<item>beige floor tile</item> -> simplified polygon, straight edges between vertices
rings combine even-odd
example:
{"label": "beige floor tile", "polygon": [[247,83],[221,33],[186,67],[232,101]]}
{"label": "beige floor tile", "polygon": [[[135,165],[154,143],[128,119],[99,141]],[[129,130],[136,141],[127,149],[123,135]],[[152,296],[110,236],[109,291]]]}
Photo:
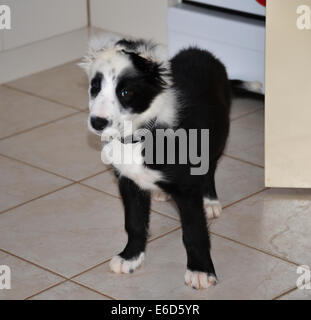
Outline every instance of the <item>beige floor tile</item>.
{"label": "beige floor tile", "polygon": [[117,275],[110,272],[107,263],[79,276],[75,280],[88,286],[119,299],[238,299],[270,299],[294,286],[297,277],[295,267],[278,259],[249,248],[241,246],[233,242],[214,236],[212,240],[213,249],[212,254],[220,283],[217,286],[208,290],[196,291],[185,286],[183,278],[185,270],[186,258],[185,251],[182,245],[181,232],[177,231],[151,243],[148,248],[145,264],[131,275]]}
{"label": "beige floor tile", "polygon": [[[124,221],[123,208],[120,200],[80,185],[74,185],[29,203],[10,212],[0,215],[0,243],[2,248],[36,263],[56,272],[69,277],[108,259],[122,250],[126,243],[126,235],[124,231]],[[151,237],[155,237],[174,229],[179,223],[154,213],[151,217]]]}
{"label": "beige floor tile", "polygon": [[[264,188],[264,170],[258,167],[253,166],[224,156],[219,162],[219,166],[216,172],[216,187],[220,201],[223,207],[261,190]],[[153,201],[152,209],[176,218],[178,217],[178,213],[176,205],[172,201],[164,202],[159,202]]]}
{"label": "beige floor tile", "polygon": [[254,163],[258,165],[264,166],[264,110],[259,111],[251,114],[231,122],[231,126],[230,133],[227,146],[224,153],[235,157],[241,159]]}
{"label": "beige floor tile", "polygon": [[8,83],[9,86],[47,98],[51,99],[55,101],[69,105],[82,110],[88,109],[88,83],[87,78],[82,69],[77,66],[78,61],[75,61],[44,71]]}
{"label": "beige floor tile", "polygon": [[264,104],[263,101],[253,99],[245,98],[234,98],[232,102],[231,113],[230,117],[232,121],[240,117],[264,108]]}
{"label": "beige floor tile", "polygon": [[97,293],[76,284],[71,282],[66,282],[50,289],[40,294],[33,297],[29,300],[111,300]]}
{"label": "beige floor tile", "polygon": [[108,193],[112,195],[120,197],[120,196],[117,183],[117,179],[114,174],[113,170],[111,169],[112,170],[108,170],[105,172],[96,176],[83,181],[82,184],[84,184],[95,188]]}
{"label": "beige floor tile", "polygon": [[[261,190],[264,188],[264,173],[263,169],[226,157],[223,157],[220,161],[216,176],[216,181],[220,200],[223,206],[226,206],[238,200]],[[84,181],[83,183],[114,195],[119,195],[116,180],[112,171],[108,171],[104,173]],[[161,213],[166,214],[174,218],[178,218],[178,212],[174,201],[162,202],[152,201],[152,209]]]}
{"label": "beige floor tile", "polygon": [[0,290],[0,300],[17,300],[24,299],[61,281],[62,281],[62,278],[55,275],[39,268],[31,264],[7,254],[0,252],[0,265],[5,265],[9,267],[11,271],[11,290],[4,289]]}
{"label": "beige floor tile", "polygon": [[70,181],[20,163],[16,161],[0,156],[0,212],[30,200],[39,196],[57,189],[70,183]]}
{"label": "beige floor tile", "polygon": [[100,138],[88,132],[87,127],[87,119],[86,114],[82,113],[73,116],[10,138],[0,141],[0,153],[11,156],[52,172],[74,180],[79,180],[100,172],[108,168],[102,163],[100,152]]}
{"label": "beige floor tile", "polygon": [[213,225],[211,229],[212,231],[274,254],[299,264],[304,265],[311,265],[311,235],[310,231],[311,219],[311,198],[309,190],[271,189],[257,195],[226,209],[223,214]]}
{"label": "beige floor tile", "polygon": [[279,300],[306,300],[311,301],[311,289],[305,290],[296,289],[296,290],[286,295],[285,295],[278,299]]}
{"label": "beige floor tile", "polygon": [[70,114],[76,112],[75,110],[49,101],[26,94],[1,86],[0,89],[0,98],[1,102],[0,107],[0,111],[1,115],[0,120],[0,138],[3,138],[42,124]]}

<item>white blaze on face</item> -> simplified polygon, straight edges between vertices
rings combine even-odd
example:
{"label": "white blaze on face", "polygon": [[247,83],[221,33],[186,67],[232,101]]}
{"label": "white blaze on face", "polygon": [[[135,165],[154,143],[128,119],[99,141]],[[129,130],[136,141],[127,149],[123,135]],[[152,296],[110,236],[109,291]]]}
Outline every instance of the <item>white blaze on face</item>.
{"label": "white blaze on face", "polygon": [[101,85],[101,89],[97,96],[93,98],[89,93],[89,101],[90,117],[98,117],[107,119],[112,127],[118,128],[126,113],[122,108],[116,94],[116,90],[118,78],[123,71],[131,67],[132,63],[126,55],[119,52],[115,49],[110,49],[102,53],[96,60],[92,66],[90,77],[90,81],[95,77],[96,73],[101,73],[103,77]]}

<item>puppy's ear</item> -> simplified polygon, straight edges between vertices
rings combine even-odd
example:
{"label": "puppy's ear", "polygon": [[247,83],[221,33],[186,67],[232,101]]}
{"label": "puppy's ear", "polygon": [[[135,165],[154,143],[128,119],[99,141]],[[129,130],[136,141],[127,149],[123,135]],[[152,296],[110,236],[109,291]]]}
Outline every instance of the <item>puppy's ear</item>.
{"label": "puppy's ear", "polygon": [[85,57],[84,57],[82,61],[76,64],[79,66],[79,67],[83,69],[88,76],[89,76],[90,72],[90,68],[91,68],[92,61],[89,61],[87,56]]}
{"label": "puppy's ear", "polygon": [[166,48],[162,45],[157,44],[150,40],[139,39],[133,40],[135,39],[120,39],[116,44],[116,46],[128,52],[132,52],[135,53],[144,58],[158,63],[165,63],[168,59],[168,53]]}
{"label": "puppy's ear", "polygon": [[152,73],[155,68],[157,68],[158,64],[157,63],[134,52],[131,52],[126,50],[122,50],[123,53],[127,54],[130,58],[132,62],[136,69],[144,73],[145,73],[149,74]]}
{"label": "puppy's ear", "polygon": [[93,63],[96,59],[97,58],[99,53],[103,52],[106,50],[115,46],[116,42],[120,40],[120,37],[118,37],[112,34],[106,34],[105,32],[105,34],[93,36],[89,42],[88,51],[80,63],[78,63],[78,66],[82,68],[86,73],[89,77],[91,67]]}
{"label": "puppy's ear", "polygon": [[126,50],[122,50],[123,53],[128,55],[130,58],[134,66],[141,74],[147,83],[148,83],[160,89],[161,89],[165,88],[168,84],[166,80],[167,70],[162,64],[144,57],[136,53],[132,52],[127,52]]}

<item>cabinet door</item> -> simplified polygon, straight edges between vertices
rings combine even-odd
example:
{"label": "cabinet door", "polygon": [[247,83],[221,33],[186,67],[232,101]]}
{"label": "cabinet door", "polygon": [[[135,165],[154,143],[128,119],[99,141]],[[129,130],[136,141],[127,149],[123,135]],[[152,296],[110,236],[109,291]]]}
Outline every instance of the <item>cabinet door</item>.
{"label": "cabinet door", "polygon": [[[266,185],[274,187],[296,187],[311,188],[311,54],[311,31],[308,26],[311,4],[311,0],[272,0],[267,2],[266,74],[265,144],[266,150],[265,157]],[[304,17],[296,11],[301,5],[305,6]],[[297,25],[297,21],[301,21],[308,28],[300,30]]]}
{"label": "cabinet door", "polygon": [[24,45],[36,41],[44,39],[70,31],[81,28],[87,25],[87,5],[86,0],[16,0],[6,0],[5,3],[11,7],[11,19],[12,29],[4,32],[3,35],[4,39],[4,49],[10,49]]}

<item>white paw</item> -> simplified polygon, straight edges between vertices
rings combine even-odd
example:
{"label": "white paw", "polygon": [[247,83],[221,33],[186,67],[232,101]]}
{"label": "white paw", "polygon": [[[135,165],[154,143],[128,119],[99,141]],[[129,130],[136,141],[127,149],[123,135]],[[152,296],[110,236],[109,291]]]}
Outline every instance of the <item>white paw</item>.
{"label": "white paw", "polygon": [[205,272],[191,271],[187,269],[186,273],[185,274],[185,284],[190,287],[194,289],[204,289],[208,288],[217,284],[217,280],[215,276],[209,275]]}
{"label": "white paw", "polygon": [[161,202],[168,201],[170,199],[170,195],[167,194],[162,191],[154,191],[153,196],[154,200]]}
{"label": "white paw", "polygon": [[123,273],[129,274],[127,273],[132,273],[141,265],[144,260],[144,253],[142,252],[138,257],[138,258],[130,260],[126,260],[121,257],[118,255],[113,257],[111,260],[109,265],[112,272],[120,274]]}
{"label": "white paw", "polygon": [[206,215],[208,219],[218,218],[221,215],[222,209],[220,202],[217,200],[212,200],[208,198],[204,198],[204,207]]}

